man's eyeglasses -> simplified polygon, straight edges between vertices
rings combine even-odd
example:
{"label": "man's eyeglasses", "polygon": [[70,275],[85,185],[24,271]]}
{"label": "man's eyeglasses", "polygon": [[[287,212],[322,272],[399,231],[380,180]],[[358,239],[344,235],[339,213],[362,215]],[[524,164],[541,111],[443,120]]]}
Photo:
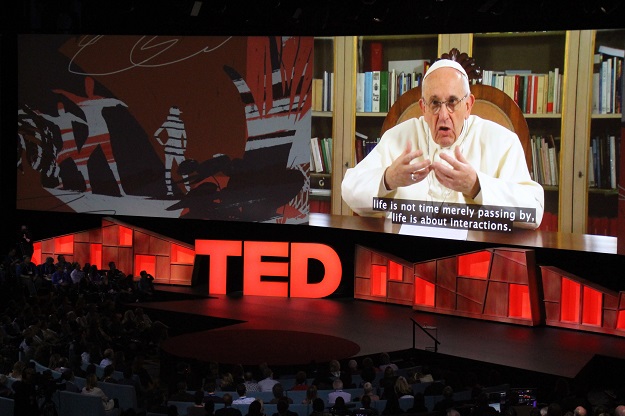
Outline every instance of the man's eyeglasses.
{"label": "man's eyeglasses", "polygon": [[465,99],[468,97],[469,93],[468,92],[465,96],[459,99],[455,98],[452,98],[446,101],[433,100],[425,104],[430,110],[433,114],[437,114],[441,109],[443,104],[445,105],[449,113],[453,113],[458,105]]}

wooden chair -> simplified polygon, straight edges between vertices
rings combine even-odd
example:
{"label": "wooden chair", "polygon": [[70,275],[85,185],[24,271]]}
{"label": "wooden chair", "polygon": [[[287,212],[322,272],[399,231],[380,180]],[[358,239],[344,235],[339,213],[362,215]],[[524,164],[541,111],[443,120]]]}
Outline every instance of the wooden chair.
{"label": "wooden chair", "polygon": [[[471,92],[476,98],[471,113],[478,116],[495,122],[516,133],[520,140],[525,153],[526,162],[530,173],[532,169],[532,162],[531,143],[528,125],[523,113],[514,100],[505,93],[497,88],[481,84],[481,71],[472,58],[468,57],[466,53],[460,54],[454,49],[448,54],[442,54],[443,58],[456,60],[465,68],[471,82],[476,82],[470,86]],[[421,86],[412,89],[401,95],[397,101],[393,104],[384,121],[380,135],[390,128],[404,121],[414,117],[420,117],[422,113],[419,103],[421,96]]]}

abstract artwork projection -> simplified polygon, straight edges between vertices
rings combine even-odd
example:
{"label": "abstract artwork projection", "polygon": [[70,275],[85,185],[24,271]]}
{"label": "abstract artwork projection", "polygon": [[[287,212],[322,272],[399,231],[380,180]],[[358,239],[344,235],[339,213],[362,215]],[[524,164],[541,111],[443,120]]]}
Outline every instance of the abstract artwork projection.
{"label": "abstract artwork projection", "polygon": [[18,39],[19,55],[17,153],[18,180],[16,208],[20,209],[104,214],[283,223],[307,223],[310,154],[312,61],[313,37],[202,37],[23,35]]}

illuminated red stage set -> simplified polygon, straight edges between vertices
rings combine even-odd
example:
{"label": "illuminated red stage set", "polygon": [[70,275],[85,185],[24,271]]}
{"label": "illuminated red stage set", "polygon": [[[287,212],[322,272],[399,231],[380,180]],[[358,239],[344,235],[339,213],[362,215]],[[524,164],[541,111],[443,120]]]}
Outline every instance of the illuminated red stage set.
{"label": "illuminated red stage set", "polygon": [[[432,349],[433,341],[418,326],[433,328],[440,344],[436,348],[441,354],[566,377],[575,377],[595,356],[625,357],[625,305],[623,293],[616,293],[561,270],[546,266],[537,267],[532,249],[495,248],[413,263],[389,254],[360,246],[355,247],[354,297],[338,298],[331,296],[349,271],[342,270],[340,258],[330,246],[314,243],[200,240],[193,246],[107,217],[99,228],[36,242],[34,262],[63,253],[68,261],[89,262],[102,268],[103,260],[115,262],[120,270],[146,271],[156,277],[155,282],[162,292],[177,293],[176,299],[142,303],[149,314],[174,316],[175,334],[162,345],[165,352],[181,359],[255,365],[265,362],[275,365],[298,365],[415,348],[419,350]],[[241,256],[243,267],[243,293],[226,294],[227,258]],[[307,264],[310,259],[318,260],[326,269],[321,279],[313,283],[308,281]],[[209,277],[195,276],[195,255],[210,256]],[[213,320],[204,327],[184,329],[197,317]],[[262,276],[280,277],[281,281],[265,280]],[[268,258],[285,258],[281,263]]]}

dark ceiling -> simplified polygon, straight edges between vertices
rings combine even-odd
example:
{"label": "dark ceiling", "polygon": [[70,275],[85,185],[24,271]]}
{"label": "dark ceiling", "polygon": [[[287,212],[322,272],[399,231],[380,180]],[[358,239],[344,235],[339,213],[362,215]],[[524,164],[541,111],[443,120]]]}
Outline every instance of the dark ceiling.
{"label": "dark ceiling", "polygon": [[[285,0],[86,0],[22,0],[17,7],[17,20],[7,19],[9,25],[16,23],[18,33],[172,34],[205,35],[348,35],[451,33],[495,31],[545,30],[625,27],[625,9],[623,0],[530,0],[526,1],[494,0],[330,0],[307,1]],[[192,16],[193,6],[200,6],[196,16]]]}

